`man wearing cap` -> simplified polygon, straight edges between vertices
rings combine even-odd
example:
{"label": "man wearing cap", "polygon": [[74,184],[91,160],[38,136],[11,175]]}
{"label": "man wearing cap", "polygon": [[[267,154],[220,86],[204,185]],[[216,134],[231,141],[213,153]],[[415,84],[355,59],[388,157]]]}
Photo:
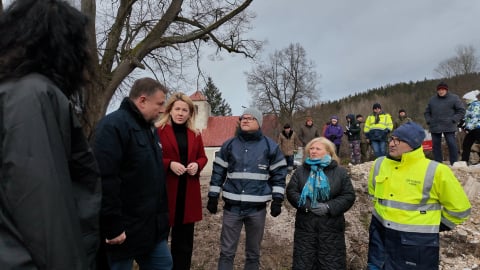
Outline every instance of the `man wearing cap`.
{"label": "man wearing cap", "polygon": [[462,161],[469,162],[471,149],[476,140],[480,140],[480,101],[477,99],[480,94],[480,90],[474,90],[467,93],[462,98],[467,102],[468,106],[466,112],[464,120],[465,124],[464,128],[466,135],[463,141],[462,150]]}
{"label": "man wearing cap", "polygon": [[459,97],[455,94],[449,93],[447,84],[441,81],[437,86],[437,95],[431,97],[424,112],[424,116],[432,136],[432,144],[434,159],[439,162],[443,162],[442,147],[442,133],[449,149],[449,161],[451,165],[458,160],[458,149],[455,137],[455,133],[458,129],[457,125],[463,118],[465,114],[465,106]]}
{"label": "man wearing cap", "polygon": [[411,118],[407,116],[405,109],[400,109],[398,113],[398,118],[394,123],[394,129],[398,128],[398,127],[407,122],[413,121],[412,120]]}
{"label": "man wearing cap", "polygon": [[226,141],[217,154],[213,163],[213,168],[208,196],[209,197],[207,207],[208,211],[214,215],[217,211],[218,200],[221,191],[224,203],[222,229],[220,239],[220,256],[217,269],[233,269],[233,263],[243,225],[245,225],[246,238],[245,249],[245,269],[259,269],[260,248],[264,230],[266,215],[266,208],[267,202],[273,200],[270,206],[270,213],[274,218],[280,214],[286,185],[285,180],[287,172],[287,165],[284,157],[277,143],[262,134],[261,129],[263,118],[262,114],[257,108],[247,108],[240,118],[240,128],[236,136]]}
{"label": "man wearing cap", "polygon": [[394,131],[389,141],[389,152],[388,156],[376,159],[370,171],[368,183],[368,191],[373,200],[374,206],[369,231],[368,270],[389,269],[417,269],[428,270],[439,269],[439,232],[451,229],[467,220],[471,211],[471,205],[461,185],[449,167],[441,163],[427,159],[421,146],[425,136],[424,129],[415,122],[407,122]]}
{"label": "man wearing cap", "polygon": [[365,122],[364,129],[364,133],[374,152],[375,157],[386,156],[386,147],[387,137],[389,133],[393,130],[393,125],[392,120],[390,114],[383,112],[381,105],[379,103],[375,103],[372,108],[373,112],[367,118]]}

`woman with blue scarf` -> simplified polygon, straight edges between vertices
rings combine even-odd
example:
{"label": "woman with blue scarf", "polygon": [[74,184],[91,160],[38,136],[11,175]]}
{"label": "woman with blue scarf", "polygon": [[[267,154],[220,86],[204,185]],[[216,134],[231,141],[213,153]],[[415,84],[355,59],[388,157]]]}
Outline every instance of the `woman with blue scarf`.
{"label": "woman with blue scarf", "polygon": [[287,187],[286,196],[291,205],[297,209],[294,234],[293,269],[313,269],[322,270],[333,269],[337,270],[346,268],[345,222],[344,213],[350,209],[355,200],[355,193],[350,179],[345,168],[339,166],[340,159],[336,154],[335,145],[325,137],[316,137],[306,145],[304,155],[305,159],[302,165],[296,169]]}

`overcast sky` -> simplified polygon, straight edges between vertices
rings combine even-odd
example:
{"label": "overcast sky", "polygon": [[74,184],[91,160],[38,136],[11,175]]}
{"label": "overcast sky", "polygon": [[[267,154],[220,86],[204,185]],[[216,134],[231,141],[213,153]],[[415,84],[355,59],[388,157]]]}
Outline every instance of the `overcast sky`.
{"label": "overcast sky", "polygon": [[[388,84],[438,78],[434,70],[441,61],[454,56],[456,47],[460,45],[473,45],[480,56],[480,1],[476,0],[412,0],[392,1],[388,0],[336,1],[312,0],[256,0],[249,8],[257,14],[252,31],[248,33],[248,37],[268,41],[261,58],[265,59],[277,50],[281,50],[293,43],[298,43],[306,50],[307,58],[316,64],[316,72],[321,75],[318,86],[321,91],[321,101],[336,100],[349,95]],[[203,60],[202,65],[206,74],[212,77],[214,83],[222,93],[222,97],[231,105],[233,115],[241,114],[243,106],[248,106],[251,102],[247,89],[245,72],[251,71],[254,66],[252,62],[239,55],[224,54],[222,61]]]}

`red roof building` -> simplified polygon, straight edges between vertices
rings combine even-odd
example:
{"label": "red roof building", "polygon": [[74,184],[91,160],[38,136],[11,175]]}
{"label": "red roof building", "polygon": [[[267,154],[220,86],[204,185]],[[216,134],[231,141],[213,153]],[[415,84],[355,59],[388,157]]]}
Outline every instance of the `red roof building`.
{"label": "red roof building", "polygon": [[[201,131],[204,144],[205,147],[219,147],[228,139],[234,136],[239,122],[239,116],[211,116],[211,108],[205,96],[199,91],[197,91],[190,96],[195,105],[197,114],[195,122],[195,126]],[[279,132],[275,132],[278,128],[278,123],[277,118],[273,115],[264,115],[262,130],[263,134],[270,137],[275,140]]]}

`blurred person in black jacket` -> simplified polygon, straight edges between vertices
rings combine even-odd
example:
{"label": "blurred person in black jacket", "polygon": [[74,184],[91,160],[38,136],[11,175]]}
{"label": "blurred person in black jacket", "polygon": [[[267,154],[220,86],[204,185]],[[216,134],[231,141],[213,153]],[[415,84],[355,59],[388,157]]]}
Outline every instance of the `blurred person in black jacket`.
{"label": "blurred person in black jacket", "polygon": [[82,270],[95,268],[95,257],[99,241],[98,217],[101,200],[101,186],[97,164],[70,102],[79,96],[80,91],[93,73],[89,70],[91,57],[87,47],[87,17],[63,1],[18,0],[12,3],[0,17],[0,127],[2,131],[0,135],[0,264],[2,269],[71,269]]}

